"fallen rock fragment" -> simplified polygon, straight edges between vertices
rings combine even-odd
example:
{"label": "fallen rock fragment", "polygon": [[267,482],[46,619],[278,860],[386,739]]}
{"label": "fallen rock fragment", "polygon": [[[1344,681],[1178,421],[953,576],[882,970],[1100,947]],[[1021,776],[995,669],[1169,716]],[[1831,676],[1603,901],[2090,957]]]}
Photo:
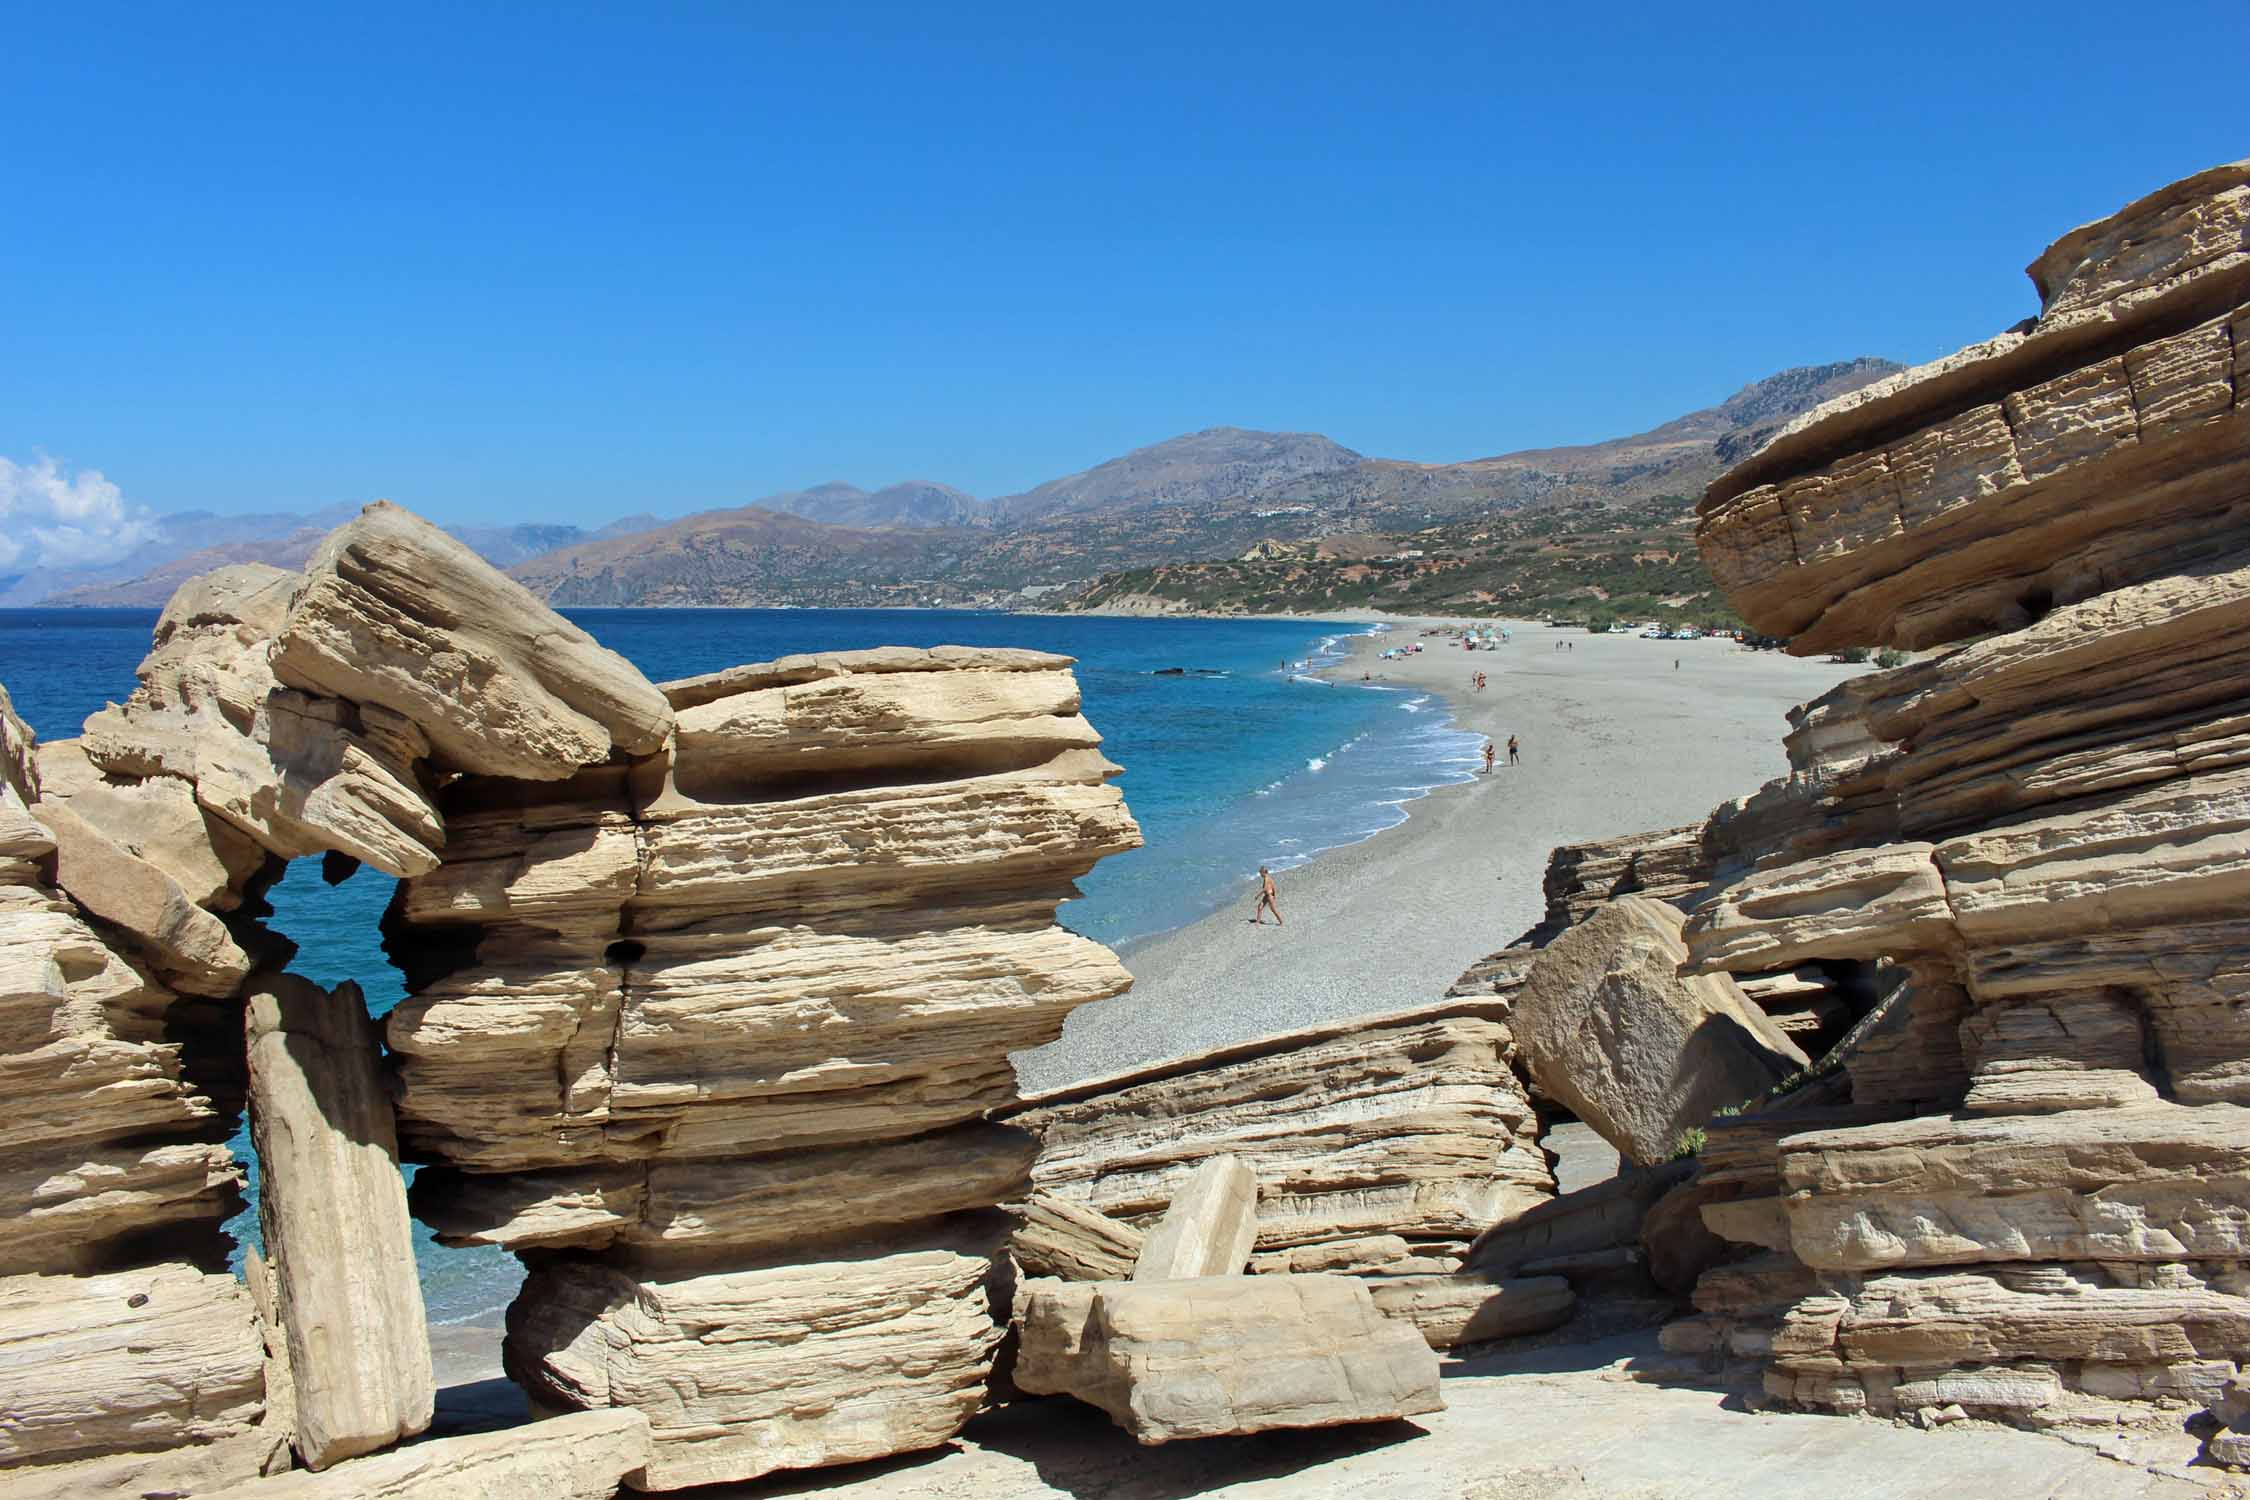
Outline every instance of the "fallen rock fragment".
{"label": "fallen rock fragment", "polygon": [[1010,1250],[1026,1275],[1074,1281],[1119,1281],[1131,1279],[1145,1241],[1142,1232],[1084,1205],[1036,1190],[1026,1198],[1021,1221],[1010,1242]]}
{"label": "fallen rock fragment", "polygon": [[1236,1157],[1222,1156],[1206,1161],[1195,1170],[1146,1239],[1131,1273],[1136,1282],[1240,1275],[1256,1238],[1258,1182],[1250,1168]]}
{"label": "fallen rock fragment", "polygon": [[1044,1283],[1028,1290],[1015,1381],[1028,1394],[1068,1394],[1102,1409],[1143,1444],[1272,1430],[1383,1421],[1441,1409],[1437,1356],[1414,1326],[1379,1313],[1366,1284],[1352,1277],[1286,1275],[1102,1284]]}
{"label": "fallen rock fragment", "polygon": [[261,975],[247,995],[246,1031],[251,1083],[251,1123],[262,1171],[259,1209],[294,1386],[295,1448],[306,1465],[316,1470],[422,1432],[433,1418],[434,1390],[430,1348],[389,1098],[381,1081],[379,1034],[356,985],[347,982],[331,993],[294,974]]}
{"label": "fallen rock fragment", "polygon": [[1569,1281],[1560,1275],[1491,1279],[1476,1273],[1455,1274],[1378,1276],[1366,1279],[1375,1307],[1384,1314],[1414,1325],[1434,1350],[1547,1331],[1569,1321],[1578,1301]]}
{"label": "fallen rock fragment", "polygon": [[1629,894],[1608,904],[1541,952],[1515,1002],[1509,1021],[1534,1083],[1568,1107],[1634,1162],[1662,1162],[1676,1151],[1683,1134],[1718,1111],[1761,1095],[1809,1060],[1725,975],[1680,975],[1688,951],[1679,939],[1684,918],[1672,906]]}

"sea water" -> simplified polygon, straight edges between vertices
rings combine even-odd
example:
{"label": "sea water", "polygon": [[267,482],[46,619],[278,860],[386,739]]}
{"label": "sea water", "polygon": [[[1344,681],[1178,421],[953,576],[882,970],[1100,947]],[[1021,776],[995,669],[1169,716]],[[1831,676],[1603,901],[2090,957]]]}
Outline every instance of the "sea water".
{"label": "sea water", "polygon": [[[1345,636],[1372,628],[1293,620],[1174,620],[947,611],[699,610],[572,610],[564,613],[657,682],[802,651],[947,644],[1030,647],[1076,657],[1085,714],[1101,733],[1146,846],[1102,862],[1060,912],[1065,925],[1131,954],[1137,943],[1249,898],[1259,864],[1283,870],[1400,822],[1414,797],[1472,774],[1481,740],[1452,727],[1442,701],[1424,693],[1312,675],[1338,659]],[[19,712],[43,740],[74,736],[89,713],[130,693],[157,615],[148,610],[0,610],[0,677]],[[271,891],[272,926],[299,944],[293,968],[326,985],[356,979],[378,1015],[402,998],[400,978],[381,954],[376,926],[395,882],[368,869],[331,888],[320,880],[317,860],[297,860]],[[489,1318],[511,1298],[521,1270],[503,1251],[438,1248],[417,1225],[419,1263],[433,1320]],[[239,1238],[255,1239],[254,1213],[233,1225]]]}

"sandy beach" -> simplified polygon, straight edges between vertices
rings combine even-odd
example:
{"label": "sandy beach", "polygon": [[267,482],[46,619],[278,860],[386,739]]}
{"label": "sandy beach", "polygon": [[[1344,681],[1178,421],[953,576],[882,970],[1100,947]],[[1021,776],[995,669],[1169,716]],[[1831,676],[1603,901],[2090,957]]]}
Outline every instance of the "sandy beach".
{"label": "sandy beach", "polygon": [[[1787,771],[1781,744],[1787,710],[1865,668],[1745,650],[1732,640],[1653,641],[1510,621],[1510,645],[1471,653],[1421,630],[1459,621],[1393,619],[1387,633],[1352,640],[1352,656],[1326,674],[1348,689],[1365,673],[1382,686],[1420,688],[1443,696],[1458,727],[1491,737],[1503,749],[1498,770],[1411,802],[1405,823],[1277,876],[1284,926],[1252,925],[1248,871],[1240,901],[1197,923],[1127,949],[1133,991],[1073,1012],[1060,1041],[1016,1059],[1026,1089],[1040,1089],[1290,1027],[1436,1000],[1472,962],[1506,945],[1541,919],[1543,873],[1553,846],[1700,821],[1719,804]],[[1418,641],[1422,653],[1381,661],[1379,651]],[[1521,739],[1522,764],[1505,765],[1508,735]],[[1469,679],[1481,670],[1489,685],[1478,693]]]}

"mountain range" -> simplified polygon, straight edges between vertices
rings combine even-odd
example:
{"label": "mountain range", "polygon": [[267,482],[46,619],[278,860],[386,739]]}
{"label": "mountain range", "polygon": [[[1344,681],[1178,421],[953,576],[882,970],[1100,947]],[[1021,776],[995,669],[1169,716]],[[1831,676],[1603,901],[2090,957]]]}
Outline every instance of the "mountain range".
{"label": "mountain range", "polygon": [[[986,501],[943,483],[913,480],[870,491],[837,480],[675,520],[635,514],[592,532],[572,525],[461,526],[448,529],[556,605],[976,605],[1001,607],[1091,590],[1102,576],[1159,564],[1239,557],[1248,548],[1360,533],[1390,535],[1534,506],[1635,504],[1659,497],[1689,497],[1798,413],[1901,368],[1888,360],[1864,358],[1785,371],[1648,431],[1600,443],[1522,451],[1449,465],[1369,458],[1320,435],[1215,427],[1147,446],[1016,494]],[[0,579],[0,604],[160,605],[181,580],[227,562],[255,560],[296,568],[351,506],[308,513],[223,518],[197,513],[162,518],[160,535],[109,569]]]}

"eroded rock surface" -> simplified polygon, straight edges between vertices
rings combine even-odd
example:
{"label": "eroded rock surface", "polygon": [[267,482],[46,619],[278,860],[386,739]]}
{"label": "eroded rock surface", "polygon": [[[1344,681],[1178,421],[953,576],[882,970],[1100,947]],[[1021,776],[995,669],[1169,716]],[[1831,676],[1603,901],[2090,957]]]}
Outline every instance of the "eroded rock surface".
{"label": "eroded rock surface", "polygon": [[1629,894],[1608,903],[1541,951],[1514,1003],[1510,1023],[1533,1081],[1636,1162],[1651,1164],[1672,1156],[1685,1133],[1718,1111],[1756,1098],[1808,1061],[1794,1042],[1725,975],[1681,975],[1687,952],[1679,937],[1682,920],[1675,907]]}
{"label": "eroded rock surface", "polygon": [[1278,1275],[1115,1284],[1041,1283],[1027,1289],[1016,1383],[1033,1394],[1067,1394],[1100,1408],[1144,1444],[1271,1430],[1389,1420],[1442,1408],[1436,1355],[1412,1325],[1379,1313],[1365,1284],[1349,1277]]}
{"label": "eroded rock surface", "polygon": [[1750,974],[1786,964],[1870,965],[1891,987],[1837,1047],[1826,1078],[1849,1099],[1828,1121],[1784,1108],[1710,1132],[1727,1153],[1700,1217],[1749,1257],[1705,1272],[1694,1294],[1701,1316],[1666,1342],[1763,1366],[1771,1394],[1812,1406],[1886,1413],[1948,1407],[2037,1426],[2114,1419],[2116,1402],[2202,1406],[2241,1359],[2245,1203],[2241,1103],[2250,1103],[2250,1036],[2241,1017],[2250,930],[2238,922],[2250,805],[2240,661],[2249,587],[2250,164],[2236,162],[2168,186],[2060,240],[2032,266],[2044,310],[2027,326],[1817,409],[1713,486],[1701,509],[1704,554],[1744,617],[1802,652],[1880,644],[1946,650],[1853,680],[1794,717],[1790,778],[1720,811],[1704,831],[1715,879],[1685,930],[1693,972]]}

